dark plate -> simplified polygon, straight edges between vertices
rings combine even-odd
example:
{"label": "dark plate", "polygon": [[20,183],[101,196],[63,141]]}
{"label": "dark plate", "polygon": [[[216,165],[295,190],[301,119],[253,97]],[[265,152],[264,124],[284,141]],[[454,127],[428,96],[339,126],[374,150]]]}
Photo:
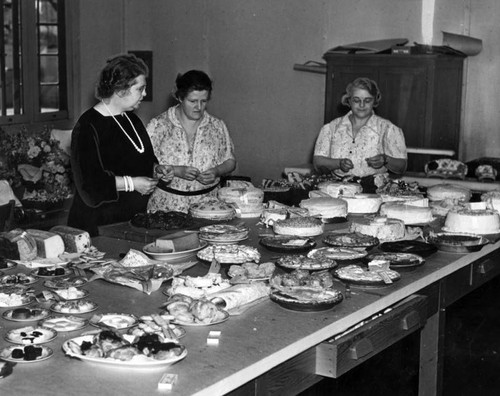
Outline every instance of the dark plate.
{"label": "dark plate", "polygon": [[437,251],[437,247],[433,244],[420,241],[410,240],[401,240],[403,241],[387,242],[380,244],[380,249],[385,252],[402,253],[409,253],[416,254],[424,258],[429,256]]}
{"label": "dark plate", "polygon": [[[378,238],[366,235],[358,234],[348,232],[350,233],[332,233],[328,234],[323,238],[323,242],[329,246],[340,247],[345,247],[349,248],[370,250],[371,249],[379,244]],[[357,235],[359,242],[356,241],[348,242],[341,240],[347,238],[355,239]]]}
{"label": "dark plate", "polygon": [[313,312],[324,311],[332,308],[343,300],[342,294],[338,295],[341,297],[337,298],[323,301],[311,302],[305,302],[294,299],[281,294],[278,292],[274,292],[270,294],[270,299],[278,304],[284,308],[295,311],[308,312]]}
{"label": "dark plate", "polygon": [[[269,250],[282,253],[298,253],[305,252],[311,249],[316,246],[316,242],[313,239],[305,237],[281,236],[271,236],[269,237],[265,237],[260,240],[260,244],[267,248]],[[286,245],[287,241],[288,242],[292,240],[299,240],[304,241],[304,245],[298,246]]]}
{"label": "dark plate", "polygon": [[374,253],[369,255],[365,258],[367,261],[376,260],[386,260],[390,262],[390,267],[399,268],[407,268],[416,267],[424,264],[425,260],[420,256],[415,254],[409,253],[385,252],[383,253]]}
{"label": "dark plate", "polygon": [[439,233],[429,237],[428,240],[436,246],[438,250],[445,252],[458,253],[462,254],[463,253],[475,252],[481,250],[483,246],[489,243],[489,240],[483,236],[467,234],[457,234]]}
{"label": "dark plate", "polygon": [[347,217],[334,217],[332,218],[320,218],[321,222],[327,224],[339,224],[347,222]]}

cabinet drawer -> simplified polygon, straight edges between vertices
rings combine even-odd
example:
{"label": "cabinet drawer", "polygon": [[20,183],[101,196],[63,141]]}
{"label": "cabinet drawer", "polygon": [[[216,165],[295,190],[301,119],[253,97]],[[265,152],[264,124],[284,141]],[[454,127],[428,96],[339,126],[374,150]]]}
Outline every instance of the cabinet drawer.
{"label": "cabinet drawer", "polygon": [[500,274],[500,254],[494,254],[478,261],[472,264],[472,278],[471,285],[475,288],[481,285],[495,277]]}
{"label": "cabinet drawer", "polygon": [[322,376],[336,378],[350,370],[391,345],[424,326],[427,319],[427,296],[413,295],[392,307],[392,310],[335,340],[327,340],[316,347],[316,374]]}

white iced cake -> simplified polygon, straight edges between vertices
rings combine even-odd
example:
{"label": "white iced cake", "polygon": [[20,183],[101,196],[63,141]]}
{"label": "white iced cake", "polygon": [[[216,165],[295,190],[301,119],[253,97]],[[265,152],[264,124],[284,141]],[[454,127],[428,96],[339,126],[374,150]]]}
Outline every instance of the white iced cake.
{"label": "white iced cake", "polygon": [[319,219],[312,217],[295,217],[292,218],[281,220],[276,221],[273,226],[273,229],[276,234],[286,235],[303,236],[315,236],[323,234],[323,223]]}
{"label": "white iced cake", "polygon": [[335,198],[342,196],[354,196],[354,195],[362,192],[362,187],[360,184],[356,183],[340,182],[329,181],[325,182],[322,182],[317,185],[318,190],[322,191]]}
{"label": "white iced cake", "polygon": [[428,207],[421,207],[408,204],[404,203],[393,202],[383,203],[380,209],[380,215],[401,220],[407,225],[416,224],[425,224],[431,222],[433,219],[432,210]]}
{"label": "white iced cake", "polygon": [[477,210],[464,209],[460,210],[452,210],[448,212],[443,229],[443,231],[450,232],[454,232],[478,234],[492,234],[500,232],[500,216],[497,211],[487,210]]}
{"label": "white iced cake", "polygon": [[447,199],[451,199],[464,202],[469,202],[471,195],[470,189],[456,185],[450,184],[439,184],[429,187],[427,190],[427,198],[431,201],[441,201]]}
{"label": "white iced cake", "polygon": [[348,206],[348,213],[352,214],[377,213],[380,207],[382,200],[380,196],[376,194],[356,194],[351,197],[346,196],[342,196],[342,199],[346,201]]}
{"label": "white iced cake", "polygon": [[384,217],[376,217],[374,218],[365,217],[361,218],[357,218],[352,220],[350,228],[350,232],[356,232],[376,237],[381,241],[392,241],[404,238],[405,234],[405,225],[402,220]]}
{"label": "white iced cake", "polygon": [[235,187],[227,187],[221,188],[218,192],[218,198],[222,201],[231,204],[235,207],[237,216],[240,217],[259,217],[263,209],[264,192],[260,189],[250,186],[243,188]]}
{"label": "white iced cake", "polygon": [[500,191],[491,191],[481,195],[481,201],[485,202],[487,206],[488,210],[489,209],[500,211]]}
{"label": "white iced cake", "polygon": [[339,198],[323,197],[318,197],[316,198],[311,198],[304,200],[300,201],[300,207],[303,208],[308,209],[310,216],[319,216],[324,218],[347,217],[347,202],[344,200]]}

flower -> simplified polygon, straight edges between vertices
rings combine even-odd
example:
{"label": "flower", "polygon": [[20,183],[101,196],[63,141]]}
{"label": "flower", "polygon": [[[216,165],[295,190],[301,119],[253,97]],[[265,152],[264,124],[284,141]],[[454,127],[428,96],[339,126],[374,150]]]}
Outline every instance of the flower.
{"label": "flower", "polygon": [[60,146],[58,140],[51,138],[49,129],[45,126],[42,131],[35,134],[28,132],[24,127],[21,131],[14,133],[8,133],[0,129],[0,179],[7,179],[14,190],[24,189],[24,195],[18,198],[32,201],[51,202],[56,202],[64,200],[70,197],[72,193],[72,185],[69,156]]}

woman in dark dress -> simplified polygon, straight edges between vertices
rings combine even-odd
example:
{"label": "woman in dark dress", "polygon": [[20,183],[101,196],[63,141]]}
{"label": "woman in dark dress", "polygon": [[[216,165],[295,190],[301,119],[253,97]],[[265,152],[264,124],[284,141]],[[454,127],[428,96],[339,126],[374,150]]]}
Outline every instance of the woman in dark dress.
{"label": "woman in dark dress", "polygon": [[109,60],[101,72],[96,87],[96,98],[101,101],[81,115],[72,132],[71,153],[71,164],[76,188],[75,195],[68,218],[68,225],[88,231],[92,236],[98,235],[98,226],[117,222],[128,221],[137,213],[146,211],[148,200],[159,179],[170,181],[174,175],[172,167],[165,165],[158,165],[149,137],[142,122],[133,110],[137,108],[146,93],[146,79],[148,75],[148,69],[145,63],[133,55],[118,55]]}

